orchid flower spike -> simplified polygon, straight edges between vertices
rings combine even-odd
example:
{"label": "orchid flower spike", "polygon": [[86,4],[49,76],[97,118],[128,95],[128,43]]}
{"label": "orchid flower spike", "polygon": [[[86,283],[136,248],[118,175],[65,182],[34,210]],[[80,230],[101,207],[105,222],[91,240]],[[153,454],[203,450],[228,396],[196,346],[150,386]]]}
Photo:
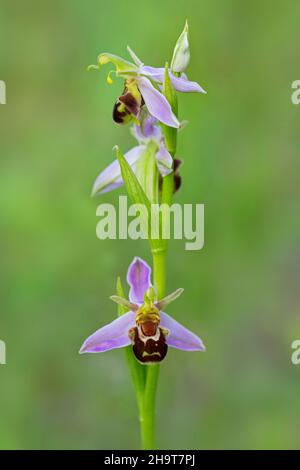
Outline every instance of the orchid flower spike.
{"label": "orchid flower spike", "polygon": [[[157,167],[162,178],[172,172],[173,162],[171,155],[167,150],[161,128],[157,120],[152,116],[147,113],[142,113],[143,115],[140,125],[135,124],[132,128],[132,135],[136,138],[138,145],[129,150],[124,156],[127,161],[131,166],[135,173],[137,169],[138,161],[142,158],[144,153],[147,149],[147,145],[153,141],[154,145]],[[121,186],[123,183],[120,166],[118,160],[116,159],[98,175],[93,186],[92,195],[93,196],[108,192]]]}
{"label": "orchid flower spike", "polygon": [[112,300],[126,307],[129,311],[95,332],[82,345],[79,353],[97,353],[132,345],[135,356],[140,363],[145,364],[157,363],[165,358],[169,346],[186,351],[204,351],[205,348],[200,338],[179,323],[167,314],[160,311],[182,294],[183,289],[179,289],[157,302],[154,289],[151,283],[151,269],[145,261],[136,257],[128,268],[127,281],[130,287],[129,300],[116,296],[111,296]]}
{"label": "orchid flower spike", "polygon": [[[108,53],[103,53],[98,56],[97,65],[90,66],[89,69],[98,69],[102,66],[108,63],[112,63],[115,67],[115,71],[110,71],[107,77],[107,83],[112,84],[111,73],[115,72],[116,76],[124,78],[125,82],[124,90],[122,94],[115,103],[113,110],[113,118],[116,123],[121,124],[127,123],[133,119],[138,120],[141,108],[145,105],[151,115],[161,122],[170,127],[179,128],[180,124],[177,118],[173,112],[169,103],[160,90],[164,81],[165,68],[158,68],[144,65],[132,50],[128,47],[128,51],[133,61],[132,63],[118,56]],[[175,90],[182,92],[196,92],[205,93],[202,87],[197,83],[188,80],[187,76],[183,74],[179,77],[169,71],[170,80]]]}

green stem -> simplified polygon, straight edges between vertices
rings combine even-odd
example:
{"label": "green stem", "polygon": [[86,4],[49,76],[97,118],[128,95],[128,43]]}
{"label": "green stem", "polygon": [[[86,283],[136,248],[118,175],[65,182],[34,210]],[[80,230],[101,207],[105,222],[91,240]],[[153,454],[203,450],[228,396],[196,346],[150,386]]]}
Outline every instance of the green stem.
{"label": "green stem", "polygon": [[160,299],[164,297],[165,293],[165,287],[166,275],[165,271],[166,251],[164,250],[162,251],[154,252],[153,255],[153,271],[154,285],[156,289],[156,294],[158,299]]}
{"label": "green stem", "polygon": [[[155,410],[156,393],[159,371],[159,365],[155,364],[146,366],[145,383],[144,392],[140,404],[141,437],[142,441],[142,448],[149,450],[154,449]],[[153,258],[153,269],[154,285],[156,289],[157,299],[163,298],[165,294],[166,278],[166,261],[167,243],[162,243],[160,249],[152,252]],[[163,178],[161,202],[170,205],[172,204],[172,200],[174,185],[173,173]],[[162,126],[165,140],[165,144],[168,150],[171,154],[173,158],[176,152],[177,140],[177,129],[171,128],[167,126]],[[168,67],[166,67],[164,86],[163,92],[172,107],[173,112],[178,115],[177,98],[170,81],[168,73]]]}
{"label": "green stem", "polygon": [[154,440],[155,418],[155,405],[156,393],[159,370],[159,365],[148,365],[147,368],[146,381],[143,400],[141,406],[141,430],[142,448],[145,450],[150,450],[154,449]]}
{"label": "green stem", "polygon": [[163,188],[161,202],[162,204],[165,203],[171,206],[173,193],[174,185],[174,178],[173,173],[170,174],[164,177],[163,182]]}
{"label": "green stem", "polygon": [[[141,431],[142,445],[143,449],[150,450],[154,448],[155,411],[156,392],[159,372],[159,364],[147,366],[144,394],[140,409]],[[166,276],[166,271],[165,267],[166,261],[166,250],[153,252],[153,269],[154,283],[157,293],[157,298],[163,298],[165,294]],[[165,176],[164,181],[162,197],[162,201],[171,205],[173,190],[173,175],[171,174],[171,178]]]}
{"label": "green stem", "polygon": [[[143,449],[150,450],[154,448],[155,411],[156,392],[159,372],[159,364],[147,365],[146,377],[143,400],[142,399],[140,410],[141,433],[142,445]],[[158,298],[162,298],[165,294],[165,263],[166,251],[160,251],[153,253],[153,258],[154,284],[156,288]]]}

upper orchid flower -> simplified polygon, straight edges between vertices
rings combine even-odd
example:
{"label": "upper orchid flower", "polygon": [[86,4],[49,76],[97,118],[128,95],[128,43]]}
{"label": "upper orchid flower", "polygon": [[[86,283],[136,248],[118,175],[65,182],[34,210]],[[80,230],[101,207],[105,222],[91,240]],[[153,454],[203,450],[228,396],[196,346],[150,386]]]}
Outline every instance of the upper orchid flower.
{"label": "upper orchid flower", "polygon": [[[134,52],[128,47],[128,51],[132,58],[133,63],[109,53],[103,53],[98,56],[98,65],[89,67],[94,69],[111,62],[115,67],[115,71],[116,75],[125,79],[125,87],[122,95],[118,98],[113,110],[113,118],[118,124],[126,123],[132,119],[132,117],[138,118],[141,107],[145,104],[150,114],[157,119],[168,126],[172,127],[179,128],[180,124],[177,118],[173,112],[169,103],[162,93],[159,90],[164,82],[165,68],[158,68],[144,65],[138,58]],[[202,87],[197,83],[188,80],[186,75],[176,76],[169,70],[170,79],[175,90],[182,92],[196,92],[205,93]],[[111,74],[114,71],[110,71],[107,77],[108,83],[112,83]]]}
{"label": "upper orchid flower", "polygon": [[205,348],[200,338],[179,323],[167,314],[161,311],[165,306],[177,298],[184,290],[178,289],[160,301],[155,300],[154,290],[151,284],[151,269],[146,262],[139,258],[135,258],[128,269],[127,280],[130,287],[129,300],[116,296],[111,296],[112,300],[126,307],[129,311],[116,319],[109,324],[99,329],[86,340],[80,349],[80,353],[96,353],[127,346],[132,344],[134,354],[140,363],[154,363],[162,361],[167,354],[168,346],[187,351],[204,351]]}
{"label": "upper orchid flower", "polygon": [[[139,145],[135,146],[124,155],[127,161],[131,166],[134,171],[138,173],[137,169],[139,161],[147,150],[147,145],[153,141],[157,167],[162,177],[172,172],[173,161],[171,156],[165,146],[162,130],[155,118],[148,114],[142,120],[140,125],[135,124],[132,128],[132,133],[137,140]],[[98,176],[93,186],[92,195],[98,195],[115,189],[123,184],[121,173],[121,171],[118,160],[115,160]]]}

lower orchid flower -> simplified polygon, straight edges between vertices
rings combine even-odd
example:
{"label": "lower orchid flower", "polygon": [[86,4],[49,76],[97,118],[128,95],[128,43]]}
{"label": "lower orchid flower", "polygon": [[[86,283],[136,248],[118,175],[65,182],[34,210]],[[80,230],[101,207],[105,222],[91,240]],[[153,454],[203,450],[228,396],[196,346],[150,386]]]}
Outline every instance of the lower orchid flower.
{"label": "lower orchid flower", "polygon": [[111,296],[112,300],[121,305],[127,307],[129,311],[95,332],[82,345],[79,353],[97,353],[128,346],[132,344],[134,354],[138,361],[143,364],[157,363],[164,359],[168,350],[168,346],[186,351],[204,351],[205,347],[199,337],[187,329],[162,310],[167,305],[181,295],[184,289],[179,289],[161,300],[155,300],[155,292],[151,282],[151,269],[146,262],[139,258],[135,258],[129,267],[127,275],[127,281],[130,287],[129,300],[116,296]]}
{"label": "lower orchid flower", "polygon": [[[135,172],[136,172],[138,166],[138,162],[142,157],[147,149],[148,143],[153,142],[157,167],[162,178],[172,172],[173,160],[166,148],[164,139],[161,128],[155,118],[148,114],[147,114],[142,120],[140,125],[134,125],[132,129],[132,133],[137,140],[139,145],[135,146],[124,155],[125,158]],[[123,183],[120,166],[117,159],[98,175],[93,186],[92,193],[93,196],[108,192],[121,186]]]}

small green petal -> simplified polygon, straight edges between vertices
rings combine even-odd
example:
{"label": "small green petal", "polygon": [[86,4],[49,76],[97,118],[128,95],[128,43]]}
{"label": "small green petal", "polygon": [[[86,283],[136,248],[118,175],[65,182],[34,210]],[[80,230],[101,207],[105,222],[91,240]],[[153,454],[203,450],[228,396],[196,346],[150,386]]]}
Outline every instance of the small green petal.
{"label": "small green petal", "polygon": [[179,288],[172,293],[162,299],[155,304],[156,306],[159,310],[163,310],[167,305],[175,300],[182,294],[184,290],[183,288]]}
{"label": "small green petal", "polygon": [[113,63],[116,68],[116,73],[119,74],[125,74],[136,73],[138,69],[137,66],[130,62],[115,55],[108,53],[104,53],[99,55],[97,60],[99,67],[108,63]]}
{"label": "small green petal", "polygon": [[142,66],[143,64],[142,62],[137,56],[132,49],[128,46],[127,45],[127,49],[131,57],[137,66]]}
{"label": "small green petal", "polygon": [[113,295],[109,297],[111,298],[110,299],[119,305],[125,308],[127,312],[129,309],[130,311],[134,311],[138,310],[138,305],[131,302],[121,296],[117,295]]}

